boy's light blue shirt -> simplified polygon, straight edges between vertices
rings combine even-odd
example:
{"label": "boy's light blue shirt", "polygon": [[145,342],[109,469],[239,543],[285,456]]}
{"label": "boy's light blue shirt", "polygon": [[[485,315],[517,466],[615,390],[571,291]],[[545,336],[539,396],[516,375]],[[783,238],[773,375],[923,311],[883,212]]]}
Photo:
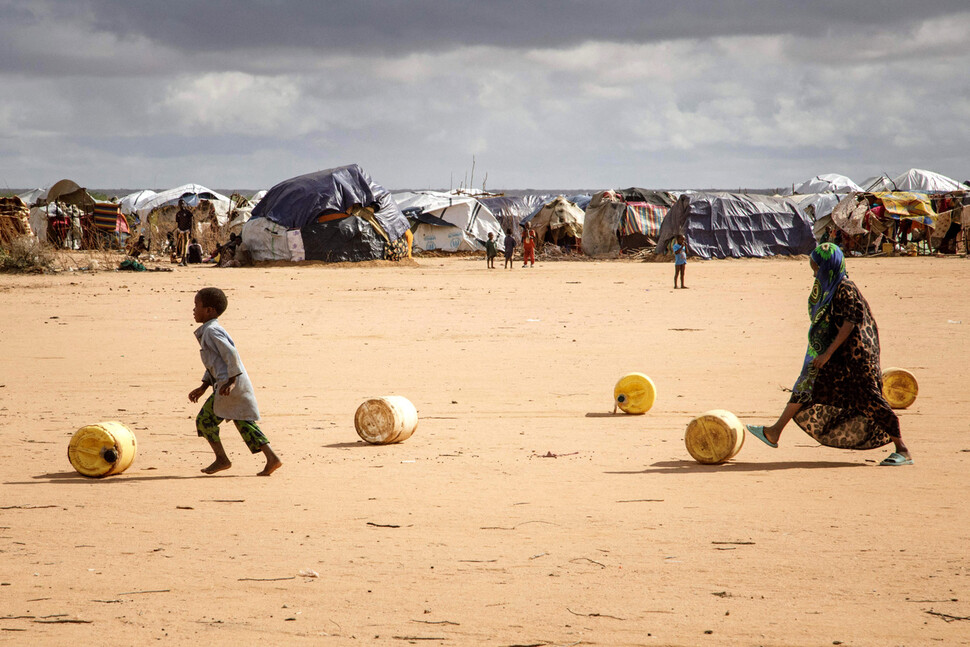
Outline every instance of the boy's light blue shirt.
{"label": "boy's light blue shirt", "polygon": [[[213,411],[217,417],[229,420],[255,421],[259,419],[259,412],[252,385],[231,337],[216,319],[211,319],[195,330],[195,335],[200,345],[200,355],[206,371],[202,379],[204,383],[211,385],[215,393]],[[236,377],[236,381],[229,396],[219,395],[219,388],[232,377]]]}

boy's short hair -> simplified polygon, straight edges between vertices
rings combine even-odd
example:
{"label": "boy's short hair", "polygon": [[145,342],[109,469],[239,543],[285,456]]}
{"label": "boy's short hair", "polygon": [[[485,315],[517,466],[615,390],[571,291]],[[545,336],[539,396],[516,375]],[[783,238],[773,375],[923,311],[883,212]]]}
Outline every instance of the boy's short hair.
{"label": "boy's short hair", "polygon": [[203,307],[210,307],[214,309],[217,317],[225,312],[228,306],[228,300],[225,294],[221,289],[214,287],[207,287],[198,291],[196,296]]}
{"label": "boy's short hair", "polygon": [[507,235],[511,235],[512,233],[511,227],[506,230]]}

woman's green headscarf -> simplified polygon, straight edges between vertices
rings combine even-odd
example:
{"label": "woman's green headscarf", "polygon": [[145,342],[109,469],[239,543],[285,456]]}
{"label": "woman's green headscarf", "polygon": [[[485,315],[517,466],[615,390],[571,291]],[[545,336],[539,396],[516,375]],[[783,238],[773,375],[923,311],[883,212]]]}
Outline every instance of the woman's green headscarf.
{"label": "woman's green headscarf", "polygon": [[825,315],[838,287],[847,276],[844,256],[840,248],[832,243],[822,243],[809,255],[818,268],[812,290],[808,300],[808,308],[810,320],[809,341],[802,369],[793,389],[795,396],[810,396],[817,372],[812,363],[817,356],[824,352],[833,339],[835,331],[831,330],[830,321]]}

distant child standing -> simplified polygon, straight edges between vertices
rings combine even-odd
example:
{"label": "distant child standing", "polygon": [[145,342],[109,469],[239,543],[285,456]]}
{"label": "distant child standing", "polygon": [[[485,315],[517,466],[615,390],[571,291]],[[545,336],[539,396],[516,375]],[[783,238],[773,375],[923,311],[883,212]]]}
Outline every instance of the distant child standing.
{"label": "distant child standing", "polygon": [[497,245],[494,237],[494,233],[489,232],[485,246],[486,252],[487,268],[494,269],[494,260],[497,255]]}
{"label": "distant child standing", "polygon": [[512,234],[512,229],[508,228],[506,231],[506,235],[504,241],[504,268],[513,269],[513,256],[516,242]]}
{"label": "distant child standing", "polygon": [[672,249],[674,253],[675,270],[674,281],[674,289],[677,289],[677,277],[680,276],[680,288],[684,289],[684,279],[687,260],[686,251],[686,243],[684,235],[678,235]]}
{"label": "distant child standing", "polygon": [[536,233],[532,228],[530,223],[527,223],[524,228],[522,237],[523,243],[523,267],[526,267],[528,263],[534,268],[535,258],[535,254],[537,239]]}
{"label": "distant child standing", "polygon": [[215,454],[215,462],[200,471],[206,474],[212,474],[231,468],[231,463],[220,440],[219,425],[224,420],[231,419],[252,453],[263,452],[267,463],[258,476],[269,476],[283,464],[270,446],[268,440],[257,424],[259,413],[251,382],[230,336],[217,319],[228,307],[227,297],[221,289],[209,287],[201,289],[195,296],[193,314],[196,322],[203,324],[194,333],[200,345],[202,361],[206,370],[201,385],[189,393],[189,400],[196,403],[211,385],[214,392],[205,402],[196,419],[197,435],[206,438]]}

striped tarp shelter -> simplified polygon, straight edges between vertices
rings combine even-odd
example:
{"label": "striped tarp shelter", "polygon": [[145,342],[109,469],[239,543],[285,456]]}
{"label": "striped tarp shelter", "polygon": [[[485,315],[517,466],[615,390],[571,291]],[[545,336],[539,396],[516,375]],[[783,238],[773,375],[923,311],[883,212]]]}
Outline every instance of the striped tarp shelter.
{"label": "striped tarp shelter", "polygon": [[669,207],[643,202],[628,202],[620,224],[620,234],[624,236],[639,234],[655,238],[659,235],[662,222],[668,211]]}

